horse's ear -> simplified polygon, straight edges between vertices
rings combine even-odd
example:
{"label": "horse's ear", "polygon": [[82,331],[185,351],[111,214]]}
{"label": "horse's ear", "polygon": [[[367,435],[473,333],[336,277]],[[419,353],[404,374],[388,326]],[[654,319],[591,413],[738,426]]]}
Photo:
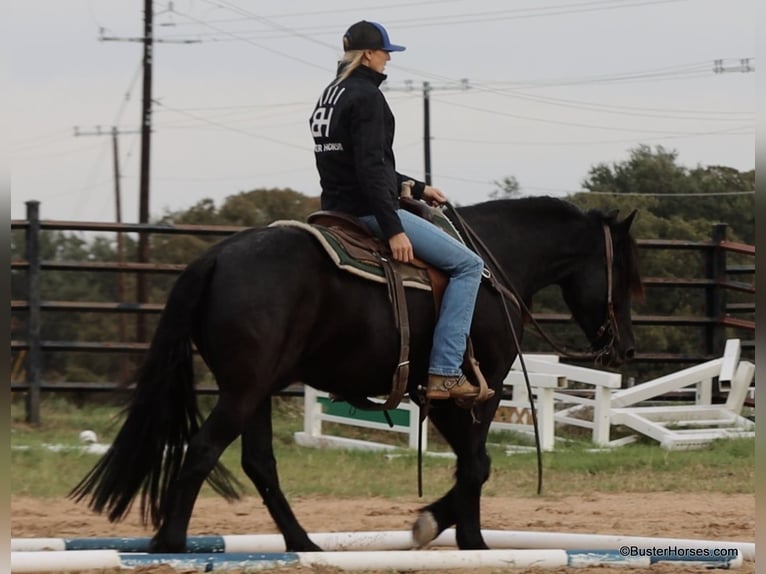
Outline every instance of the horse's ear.
{"label": "horse's ear", "polygon": [[618,225],[627,232],[628,232],[636,217],[639,210],[635,209]]}
{"label": "horse's ear", "polygon": [[616,221],[619,213],[619,209],[614,209],[606,213],[606,219],[610,221]]}

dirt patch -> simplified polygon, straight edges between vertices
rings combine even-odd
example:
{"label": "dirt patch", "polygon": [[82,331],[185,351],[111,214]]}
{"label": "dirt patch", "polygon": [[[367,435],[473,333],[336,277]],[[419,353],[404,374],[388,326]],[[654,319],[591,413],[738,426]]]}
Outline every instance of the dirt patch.
{"label": "dirt patch", "polygon": [[[687,494],[669,493],[586,494],[561,497],[524,498],[518,497],[485,497],[482,502],[482,526],[487,529],[530,530],[552,532],[590,533],[754,542],[756,498],[752,495]],[[123,523],[115,524],[66,499],[37,499],[13,496],[11,503],[11,529],[13,537],[151,536],[152,531],[141,526],[137,513],[133,511]],[[308,532],[379,530],[408,530],[425,501],[416,498],[397,500],[351,498],[347,499],[295,498],[291,502],[298,517]],[[229,504],[217,498],[202,498],[197,502],[189,531],[189,535],[272,533],[277,531],[260,499],[251,497]],[[698,567],[655,565],[649,571],[664,573],[702,572]],[[625,574],[625,569],[599,567],[593,570],[600,574],[613,573]],[[168,574],[172,569],[142,569],[145,574]],[[755,573],[754,562],[746,562],[740,572]],[[322,569],[315,571],[327,574],[335,570]],[[384,568],[375,572],[388,572]]]}

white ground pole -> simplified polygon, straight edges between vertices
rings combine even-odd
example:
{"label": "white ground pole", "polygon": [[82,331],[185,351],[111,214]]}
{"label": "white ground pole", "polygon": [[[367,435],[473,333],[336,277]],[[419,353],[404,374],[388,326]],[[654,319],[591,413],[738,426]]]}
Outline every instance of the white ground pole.
{"label": "white ground pole", "polygon": [[[685,549],[715,549],[736,548],[744,560],[755,561],[755,544],[748,542],[671,538],[659,538],[615,535],[522,531],[490,530],[484,529],[482,533],[486,544],[493,549],[542,549],[559,548],[567,550],[617,550],[624,546],[644,549],[675,547]],[[414,548],[415,544],[410,531],[363,531],[359,532],[310,533],[309,538],[326,551],[353,551],[408,550]],[[149,538],[90,538],[74,539],[52,538],[12,538],[10,551],[62,551],[108,549],[124,552],[145,552],[148,545]],[[220,553],[285,552],[284,538],[279,534],[252,535],[192,536],[186,540],[189,552]],[[429,544],[438,547],[456,547],[455,529],[447,529]]]}
{"label": "white ground pole", "polygon": [[17,574],[36,572],[68,572],[96,568],[119,568],[128,569],[163,564],[177,569],[203,571],[236,569],[265,570],[290,566],[327,566],[344,570],[367,570],[385,568],[398,571],[466,569],[487,567],[496,568],[551,568],[614,565],[637,568],[646,568],[657,562],[669,562],[706,567],[736,568],[742,565],[742,557],[719,559],[682,558],[677,555],[667,555],[659,559],[643,556],[632,556],[616,551],[569,551],[561,549],[539,550],[523,549],[517,550],[365,551],[249,554],[235,553],[191,554],[138,554],[122,553],[112,550],[54,551],[46,552],[11,552],[11,572]]}

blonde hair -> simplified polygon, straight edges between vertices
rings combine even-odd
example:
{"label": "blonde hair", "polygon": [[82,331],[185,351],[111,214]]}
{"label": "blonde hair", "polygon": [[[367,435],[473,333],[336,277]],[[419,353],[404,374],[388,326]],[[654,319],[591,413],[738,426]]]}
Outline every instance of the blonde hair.
{"label": "blonde hair", "polygon": [[365,50],[350,50],[345,52],[339,63],[339,72],[334,85],[336,85],[344,80],[357,68],[362,64]]}

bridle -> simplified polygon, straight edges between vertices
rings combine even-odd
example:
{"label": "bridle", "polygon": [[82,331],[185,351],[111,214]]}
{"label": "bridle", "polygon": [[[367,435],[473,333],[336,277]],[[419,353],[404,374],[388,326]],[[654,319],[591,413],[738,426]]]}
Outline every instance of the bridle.
{"label": "bridle", "polygon": [[[545,331],[536,319],[508,277],[491,251],[451,204],[447,204],[447,208],[451,213],[455,221],[465,234],[465,239],[469,246],[487,262],[491,264],[493,270],[486,268],[484,276],[492,287],[517,307],[526,316],[542,338],[561,355],[582,360],[593,360],[596,364],[605,365],[614,350],[615,344],[620,342],[619,329],[613,302],[614,281],[613,276],[614,248],[611,230],[607,222],[602,225],[605,242],[605,258],[607,281],[607,294],[605,320],[596,332],[595,340],[601,339],[605,334],[609,337],[605,345],[599,349],[591,352],[572,351],[555,342]],[[510,315],[506,307],[506,319],[511,326]]]}
{"label": "bridle", "polygon": [[606,334],[609,336],[609,341],[604,347],[595,353],[595,362],[600,365],[605,365],[616,343],[620,342],[619,328],[614,310],[613,299],[613,264],[614,260],[613,245],[611,230],[608,224],[604,222],[603,227],[605,241],[605,245],[607,284],[607,309],[605,322],[599,328],[596,333],[596,339],[598,340]]}

